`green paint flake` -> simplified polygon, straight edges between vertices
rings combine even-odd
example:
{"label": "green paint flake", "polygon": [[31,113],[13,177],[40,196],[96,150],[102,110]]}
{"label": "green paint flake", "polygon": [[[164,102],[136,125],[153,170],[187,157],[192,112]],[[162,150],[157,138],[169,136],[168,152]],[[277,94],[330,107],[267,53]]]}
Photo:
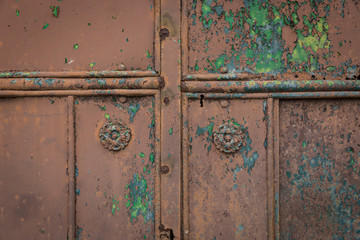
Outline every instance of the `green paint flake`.
{"label": "green paint flake", "polygon": [[173,128],[170,128],[169,130],[169,134],[172,135],[173,133]]}
{"label": "green paint flake", "polygon": [[114,19],[118,18],[116,16],[112,16],[112,19],[116,20]]}
{"label": "green paint flake", "polygon": [[107,113],[105,113],[105,117],[106,119],[110,119],[110,115]]}
{"label": "green paint flake", "polygon": [[20,14],[20,12],[17,8],[16,13],[16,15],[19,16]]}
{"label": "green paint flake", "polygon": [[115,215],[115,212],[120,210],[119,206],[119,202],[116,197],[116,194],[112,200],[112,205],[111,212],[112,210],[112,215]]}
{"label": "green paint flake", "polygon": [[88,65],[92,68],[95,66],[95,62],[93,62]]}
{"label": "green paint flake", "polygon": [[221,68],[221,67],[225,65],[225,63],[226,55],[224,54],[222,55],[216,59],[215,64],[216,71],[217,70]]}
{"label": "green paint flake", "polygon": [[144,156],[146,155],[142,152],[138,154],[140,155],[139,156],[142,158],[146,157]]}
{"label": "green paint flake", "polygon": [[60,17],[59,16],[60,8],[59,6],[50,6],[50,7],[52,11],[51,11],[53,16],[56,18]]}
{"label": "green paint flake", "polygon": [[149,161],[152,163],[154,163],[154,154],[155,153],[151,152],[149,157]]}
{"label": "green paint flake", "polygon": [[50,25],[47,23],[41,28],[44,29],[48,29],[46,28]]}
{"label": "green paint flake", "polygon": [[68,62],[68,59],[66,57],[65,59],[65,64],[69,63]]}
{"label": "green paint flake", "polygon": [[78,44],[74,44],[73,48],[76,50],[80,47],[79,46]]}
{"label": "green paint flake", "polygon": [[147,57],[147,58],[151,58],[152,56],[148,50],[146,51]]}

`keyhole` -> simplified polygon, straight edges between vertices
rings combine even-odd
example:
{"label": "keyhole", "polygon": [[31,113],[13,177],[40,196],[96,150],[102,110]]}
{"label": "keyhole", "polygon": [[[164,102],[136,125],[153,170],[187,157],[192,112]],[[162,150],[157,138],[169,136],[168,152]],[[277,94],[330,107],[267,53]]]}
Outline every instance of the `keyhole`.
{"label": "keyhole", "polygon": [[200,95],[200,107],[203,107],[203,103],[204,95]]}

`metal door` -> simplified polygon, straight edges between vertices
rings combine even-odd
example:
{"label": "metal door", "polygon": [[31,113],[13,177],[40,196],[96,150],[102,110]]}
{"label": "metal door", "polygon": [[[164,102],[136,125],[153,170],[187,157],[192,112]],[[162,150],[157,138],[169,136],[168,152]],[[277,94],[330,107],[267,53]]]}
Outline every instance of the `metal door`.
{"label": "metal door", "polygon": [[0,239],[268,239],[360,239],[360,204],[359,128],[360,52],[357,46],[360,7],[358,1],[280,1],[262,0],[250,1],[212,0],[64,1],[49,2],[21,0],[14,2],[7,0],[0,3],[0,112],[1,118]]}

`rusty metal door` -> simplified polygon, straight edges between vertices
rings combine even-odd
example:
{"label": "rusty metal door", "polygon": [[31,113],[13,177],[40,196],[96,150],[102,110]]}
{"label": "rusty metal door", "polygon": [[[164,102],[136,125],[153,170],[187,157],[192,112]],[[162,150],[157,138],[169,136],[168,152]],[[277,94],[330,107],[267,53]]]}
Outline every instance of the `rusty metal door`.
{"label": "rusty metal door", "polygon": [[360,239],[360,119],[360,51],[356,44],[359,37],[360,1],[187,0],[57,1],[48,2],[23,0],[15,1],[0,1],[0,149],[1,172],[0,177],[0,239],[300,239]]}

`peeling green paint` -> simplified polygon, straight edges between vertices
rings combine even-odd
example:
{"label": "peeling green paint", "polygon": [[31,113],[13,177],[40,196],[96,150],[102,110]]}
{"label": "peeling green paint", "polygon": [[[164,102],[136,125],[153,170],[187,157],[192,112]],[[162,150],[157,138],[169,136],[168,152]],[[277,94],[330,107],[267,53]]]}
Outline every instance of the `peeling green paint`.
{"label": "peeling green paint", "polygon": [[[193,1],[191,11],[192,25],[195,26],[200,21],[202,28],[190,37],[194,52],[201,52],[194,57],[194,65],[190,66],[190,70],[197,71],[218,72],[221,67],[225,66],[230,71],[239,72],[279,74],[289,72],[315,72],[324,76],[338,76],[343,75],[350,69],[359,69],[359,65],[353,64],[351,57],[346,61],[338,65],[330,67],[330,57],[337,53],[331,49],[339,43],[331,42],[329,35],[329,27],[328,23],[330,11],[334,11],[336,4],[330,1],[307,1],[301,2],[295,1],[279,2],[268,0],[242,0],[233,5],[238,7],[232,8],[223,1],[204,0],[200,2],[199,7],[197,1]],[[289,42],[289,34],[285,36],[284,31],[290,32],[295,37]],[[209,44],[212,39],[216,39],[216,44]],[[220,39],[211,37],[212,35],[221,36]],[[206,44],[198,44],[197,41],[204,41]],[[205,39],[201,38],[199,34],[205,34]],[[223,46],[222,50],[218,49],[219,44]],[[306,9],[312,9],[311,13]]]}
{"label": "peeling green paint", "polygon": [[137,219],[139,215],[143,216],[145,224],[149,222],[154,222],[154,215],[153,196],[153,192],[148,189],[148,184],[146,179],[142,175],[134,174],[133,179],[126,187],[129,192],[124,197],[128,200],[125,204],[128,210],[129,216],[132,223],[134,219]]}

